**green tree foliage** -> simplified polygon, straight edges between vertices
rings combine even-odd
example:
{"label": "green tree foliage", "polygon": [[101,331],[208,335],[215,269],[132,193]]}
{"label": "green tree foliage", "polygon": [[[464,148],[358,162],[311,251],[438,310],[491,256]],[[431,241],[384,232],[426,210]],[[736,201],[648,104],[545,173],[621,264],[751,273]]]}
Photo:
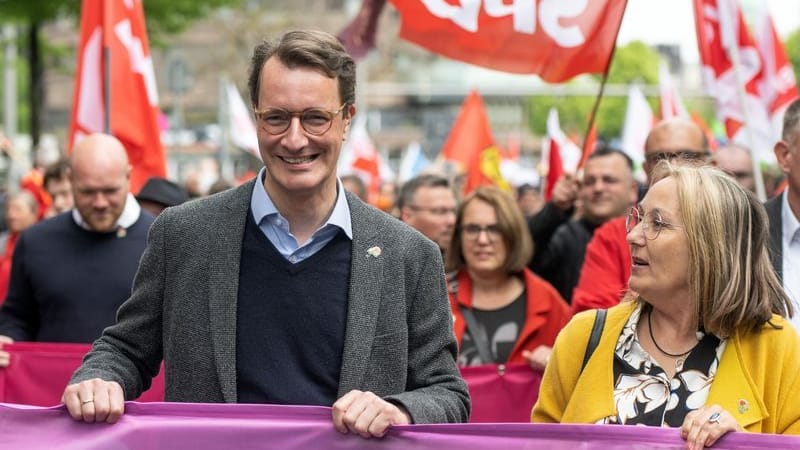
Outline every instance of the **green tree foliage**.
{"label": "green tree foliage", "polygon": [[800,28],[791,33],[786,39],[784,44],[794,71],[796,79],[800,81],[800,73],[797,68],[800,68]]}
{"label": "green tree foliage", "polygon": [[[20,53],[26,60],[25,68],[19,72],[29,75],[18,83],[20,93],[26,92],[27,97],[19,96],[21,103],[19,110],[20,121],[28,120],[28,126],[22,125],[19,129],[31,133],[35,145],[41,128],[41,118],[46,87],[43,82],[45,66],[43,62],[54,52],[59,53],[64,51],[52,45],[40,33],[41,27],[46,23],[59,18],[72,17],[79,23],[82,2],[78,0],[60,1],[50,0],[0,1],[0,17],[4,22],[17,25],[20,30],[18,41]],[[194,21],[204,17],[215,9],[223,7],[237,7],[243,4],[245,0],[148,0],[143,2],[147,27],[151,45],[159,45],[167,35],[179,32]]]}
{"label": "green tree foliage", "polygon": [[[583,136],[586,131],[589,115],[597,96],[537,96],[529,98],[529,122],[532,130],[537,134],[545,134],[546,117],[551,107],[555,107],[559,112],[561,127],[569,135]],[[635,41],[616,49],[610,69],[608,84],[627,85],[633,83],[658,84],[658,66],[660,57],[656,51],[642,42]],[[627,97],[610,97],[604,96],[600,104],[596,121],[598,136],[607,139],[618,137],[622,129],[627,101]],[[591,76],[596,82],[597,92],[599,92],[601,76]],[[585,78],[569,82],[571,83],[587,83]],[[656,99],[648,99],[652,107],[656,107]]]}

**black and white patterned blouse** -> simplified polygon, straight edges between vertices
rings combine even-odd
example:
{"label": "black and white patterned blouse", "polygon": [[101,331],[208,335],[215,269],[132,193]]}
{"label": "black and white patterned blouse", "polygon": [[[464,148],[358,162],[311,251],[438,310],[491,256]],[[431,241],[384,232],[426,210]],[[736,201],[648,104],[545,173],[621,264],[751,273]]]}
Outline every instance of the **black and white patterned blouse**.
{"label": "black and white patterned blouse", "polygon": [[614,397],[617,415],[604,418],[597,422],[607,424],[631,424],[676,427],[681,426],[687,413],[704,406],[726,343],[710,333],[697,332],[699,343],[685,357],[678,360],[674,377],[670,379],[666,373],[658,364],[641,346],[637,336],[637,324],[642,313],[648,310],[650,306],[639,305],[632,313],[617,342],[614,360]]}

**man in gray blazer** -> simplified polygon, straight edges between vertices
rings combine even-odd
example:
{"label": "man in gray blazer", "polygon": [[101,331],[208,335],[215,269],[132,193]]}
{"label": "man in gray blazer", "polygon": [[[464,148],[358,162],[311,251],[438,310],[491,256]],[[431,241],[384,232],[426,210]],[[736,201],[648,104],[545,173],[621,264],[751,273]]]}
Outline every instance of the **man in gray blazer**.
{"label": "man in gray blazer", "polygon": [[62,399],[75,420],[115,422],[123,412],[124,399],[134,399],[149,386],[164,358],[166,401],[271,403],[332,405],[332,420],[338,431],[381,437],[394,424],[467,421],[470,405],[467,388],[455,365],[456,347],[446,294],[444,272],[438,248],[416,231],[345,192],[335,173],[342,141],[355,113],[355,65],[334,36],[322,32],[295,31],[255,47],[248,84],[258,126],[260,152],[265,165],[256,179],[234,190],[165,210],[153,224],[129,300],[119,309],[117,324],[106,329],[71,380]]}
{"label": "man in gray blazer", "polygon": [[770,240],[768,249],[773,266],[781,281],[786,292],[792,300],[796,311],[790,320],[796,329],[800,330],[800,271],[800,100],[795,100],[785,111],[783,120],[782,139],[775,144],[774,151],[778,165],[787,178],[787,187],[783,193],[766,202],[765,206],[770,223]]}

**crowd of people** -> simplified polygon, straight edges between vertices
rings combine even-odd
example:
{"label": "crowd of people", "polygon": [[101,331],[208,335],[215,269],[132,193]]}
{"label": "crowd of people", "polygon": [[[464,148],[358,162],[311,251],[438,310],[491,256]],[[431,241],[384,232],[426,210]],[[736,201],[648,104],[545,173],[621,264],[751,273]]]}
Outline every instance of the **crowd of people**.
{"label": "crowd of people", "polygon": [[[123,145],[111,135],[94,134],[79,142],[68,159],[46,169],[43,184],[53,200],[46,212],[25,190],[8,197],[0,269],[0,341],[95,342],[62,397],[74,419],[115,423],[124,412],[124,403],[145,391],[164,361],[166,401],[331,405],[333,425],[342,432],[381,437],[394,424],[467,421],[471,402],[458,366],[523,364],[544,372],[538,403],[532,406],[532,421],[677,426],[692,449],[711,445],[729,431],[800,434],[800,403],[796,399],[795,375],[800,369],[799,307],[800,284],[800,100],[788,108],[775,153],[787,187],[764,205],[755,199],[752,161],[748,149],[730,144],[711,153],[704,131],[686,118],[658,122],[645,141],[643,167],[649,185],[636,182],[630,156],[607,145],[591,152],[581,172],[562,175],[546,203],[535,186],[519,186],[515,195],[495,187],[481,187],[462,196],[447,177],[429,172],[414,178],[382,194],[379,209],[366,205],[367,188],[357,176],[337,176],[340,148],[355,114],[355,63],[333,36],[317,31],[294,31],[255,46],[248,81],[264,166],[250,182],[189,203],[186,191],[167,179],[151,179],[136,196],[129,192],[129,165]],[[9,365],[8,353],[0,351],[0,366]]]}

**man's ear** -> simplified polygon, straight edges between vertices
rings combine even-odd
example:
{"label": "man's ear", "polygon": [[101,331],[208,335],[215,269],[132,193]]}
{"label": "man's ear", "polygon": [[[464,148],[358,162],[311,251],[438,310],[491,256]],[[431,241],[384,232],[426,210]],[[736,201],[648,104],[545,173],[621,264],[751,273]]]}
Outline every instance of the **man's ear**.
{"label": "man's ear", "polygon": [[774,147],[774,152],[778,165],[783,173],[788,174],[791,170],[790,168],[793,155],[788,143],[783,140],[779,140]]}
{"label": "man's ear", "polygon": [[403,222],[407,222],[407,221],[411,216],[413,214],[411,208],[405,207],[403,207],[400,211],[400,220]]}
{"label": "man's ear", "polygon": [[345,131],[346,133],[349,129],[350,124],[351,125],[353,120],[356,113],[356,106],[352,104],[346,107],[346,111],[347,113],[344,120],[345,122]]}

